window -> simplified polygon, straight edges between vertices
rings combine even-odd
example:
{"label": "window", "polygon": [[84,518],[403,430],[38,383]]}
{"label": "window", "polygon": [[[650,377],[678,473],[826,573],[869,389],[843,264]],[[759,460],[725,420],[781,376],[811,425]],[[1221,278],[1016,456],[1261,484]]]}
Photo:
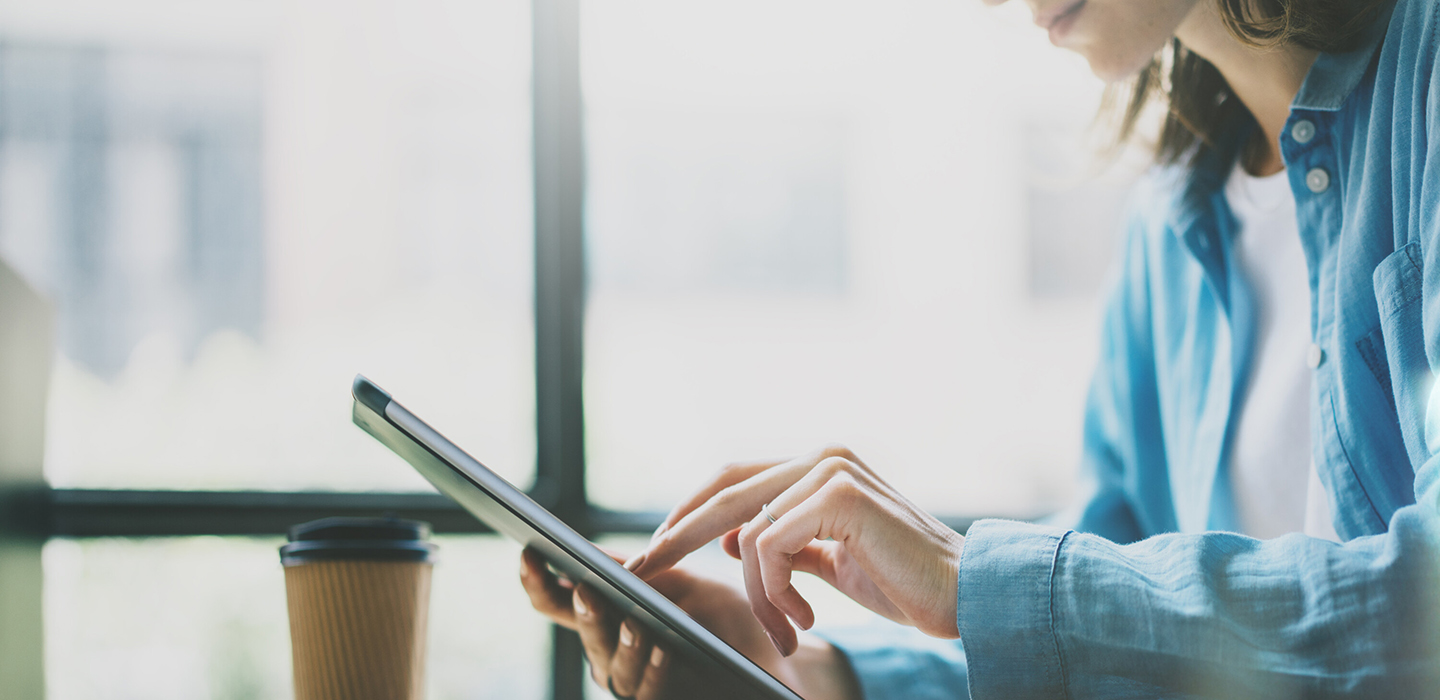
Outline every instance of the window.
{"label": "window", "polygon": [[977,2],[840,2],[815,0],[676,3],[659,0],[599,0],[583,4],[589,205],[586,231],[592,271],[586,342],[586,401],[590,493],[607,508],[666,509],[729,460],[800,453],[837,440],[853,447],[899,489],[933,511],[1031,517],[1058,509],[1069,499],[1080,432],[1079,414],[1093,356],[1095,301],[1119,221],[1118,203],[1128,182],[1093,181],[1082,137],[1099,99],[1100,84],[1077,57],[1042,49],[1024,6],[990,9]]}
{"label": "window", "polygon": [[[111,9],[167,37],[84,36],[81,11],[58,27],[76,35],[10,41],[0,52],[5,127],[0,138],[0,251],[54,301],[59,311],[59,356],[51,398],[46,469],[51,484],[74,487],[428,490],[419,476],[395,467],[385,449],[355,438],[342,388],[359,371],[408,396],[468,444],[484,444],[495,467],[520,484],[529,484],[534,460],[529,135],[528,2],[497,0],[483,3],[380,4],[361,11],[236,3],[224,14],[167,12],[165,6],[123,2]],[[221,47],[195,46],[199,39],[219,35]],[[237,16],[249,27],[232,37]]]}
{"label": "window", "polygon": [[[14,611],[43,597],[44,677],[49,698],[287,697],[290,669],[277,539],[287,526],[322,515],[397,512],[435,522],[441,547],[431,607],[430,697],[579,698],[590,692],[577,639],[544,626],[514,583],[516,547],[487,533],[350,422],[349,378],[362,371],[585,533],[631,550],[679,497],[726,460],[795,453],[838,439],[855,447],[904,492],[961,529],[973,515],[1038,516],[1068,499],[1099,282],[1127,175],[1086,179],[1092,161],[1073,147],[1096,105],[1100,87],[1076,58],[1042,50],[1024,9],[950,0],[669,3],[652,0],[371,0],[343,3],[58,0],[0,9],[0,258],[55,303],[58,353],[49,384],[43,499],[8,512],[49,542],[0,551],[7,572],[44,568],[0,606],[0,642],[24,644],[42,636],[40,623]],[[864,620],[869,614],[821,586],[802,585],[829,620]],[[24,681],[0,672],[0,694],[26,694]],[[713,547],[695,557],[698,566],[730,566]],[[0,472],[0,497],[29,479]]]}

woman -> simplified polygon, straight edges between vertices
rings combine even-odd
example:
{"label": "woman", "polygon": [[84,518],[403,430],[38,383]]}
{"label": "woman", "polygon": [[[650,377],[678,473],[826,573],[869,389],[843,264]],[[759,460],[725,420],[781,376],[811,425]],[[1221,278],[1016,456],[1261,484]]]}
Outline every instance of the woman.
{"label": "woman", "polygon": [[[1079,52],[1108,81],[1134,80],[1124,130],[1131,129],[1145,99],[1157,95],[1170,103],[1156,167],[1141,190],[1102,330],[1103,348],[1087,405],[1084,458],[1094,488],[1067,526],[979,521],[962,537],[914,506],[850,451],[832,447],[796,460],[732,465],[671,514],[651,543],[626,565],[808,698],[973,697],[1440,697],[1440,391],[1431,391],[1440,357],[1440,156],[1440,91],[1433,92],[1440,8],[1436,0],[1028,0],[1054,44]],[[687,687],[688,672],[585,589],[565,589],[527,552],[521,574],[536,609],[581,632],[596,681],[625,698],[691,697],[724,689]],[[857,601],[906,627],[859,636],[806,634],[815,615],[789,582],[795,570],[816,574]],[[717,537],[744,564],[744,592],[671,568],[681,557]]]}

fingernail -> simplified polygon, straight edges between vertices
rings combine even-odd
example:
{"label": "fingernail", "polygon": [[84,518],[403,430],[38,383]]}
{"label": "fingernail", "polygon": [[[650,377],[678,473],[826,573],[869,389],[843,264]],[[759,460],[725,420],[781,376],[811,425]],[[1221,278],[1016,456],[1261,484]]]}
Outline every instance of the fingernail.
{"label": "fingernail", "polygon": [[650,663],[652,666],[659,667],[664,663],[665,657],[665,651],[659,646],[654,646],[650,655]]}
{"label": "fingernail", "polygon": [[589,609],[580,593],[576,591],[573,596],[573,604],[576,613],[581,616],[589,616]]}
{"label": "fingernail", "polygon": [[631,631],[628,623],[621,623],[619,634],[619,640],[622,645],[626,647],[634,647],[636,639],[635,636]]}
{"label": "fingernail", "polygon": [[528,579],[529,575],[529,567],[522,561],[520,569],[520,578],[524,580]]}
{"label": "fingernail", "polygon": [[629,561],[623,567],[632,572],[639,570],[646,560],[648,554],[643,552]]}
{"label": "fingernail", "polygon": [[769,639],[778,652],[783,656],[787,656],[784,650],[781,646],[777,639],[767,630],[766,634]]}

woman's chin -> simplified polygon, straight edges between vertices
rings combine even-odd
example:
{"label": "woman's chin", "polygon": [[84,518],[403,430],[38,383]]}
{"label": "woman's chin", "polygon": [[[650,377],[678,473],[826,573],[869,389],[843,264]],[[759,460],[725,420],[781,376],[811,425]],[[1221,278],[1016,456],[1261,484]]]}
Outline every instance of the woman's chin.
{"label": "woman's chin", "polygon": [[1149,64],[1153,54],[1147,55],[1141,58],[1093,52],[1082,52],[1086,59],[1093,74],[1108,84],[1118,83],[1134,77]]}

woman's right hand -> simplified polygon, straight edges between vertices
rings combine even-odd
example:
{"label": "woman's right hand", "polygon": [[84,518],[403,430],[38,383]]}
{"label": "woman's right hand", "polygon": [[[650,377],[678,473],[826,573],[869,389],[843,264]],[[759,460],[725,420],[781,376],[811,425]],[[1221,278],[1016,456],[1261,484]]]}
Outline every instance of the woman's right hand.
{"label": "woman's right hand", "polygon": [[[527,549],[522,555],[521,580],[534,608],[556,623],[579,633],[590,664],[593,681],[618,697],[640,700],[662,700],[666,698],[743,698],[743,689],[725,684],[732,679],[702,676],[701,671],[652,641],[648,632],[633,619],[624,620],[596,591],[582,584],[571,586],[551,574],[539,552]],[[675,567],[647,581],[709,630],[807,699],[818,700],[859,697],[851,673],[840,652],[819,639],[807,635],[798,654],[782,658],[752,614],[747,596],[735,586]]]}

